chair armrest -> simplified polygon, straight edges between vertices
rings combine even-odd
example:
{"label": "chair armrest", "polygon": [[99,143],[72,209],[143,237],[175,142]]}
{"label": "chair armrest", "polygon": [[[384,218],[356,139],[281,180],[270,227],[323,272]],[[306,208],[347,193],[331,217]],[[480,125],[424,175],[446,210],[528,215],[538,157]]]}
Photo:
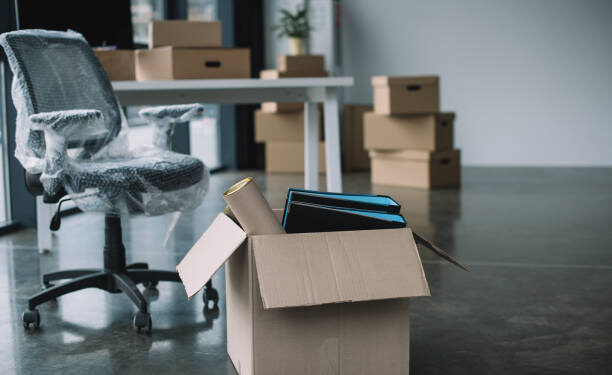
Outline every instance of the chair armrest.
{"label": "chair armrest", "polygon": [[66,136],[77,127],[83,127],[99,121],[102,117],[102,113],[98,110],[68,110],[64,111],[59,111],[39,113],[30,116],[29,120],[43,131],[47,131],[50,130],[56,133]]}
{"label": "chair armrest", "polygon": [[182,123],[196,119],[201,118],[204,112],[204,107],[200,104],[188,104],[184,105],[159,106],[146,108],[139,111],[139,115],[144,119],[155,126],[153,140],[154,146],[167,150],[170,149],[170,143],[174,128],[175,123]]}
{"label": "chair armrest", "polygon": [[202,104],[187,104],[185,105],[177,105],[163,106],[149,107],[139,111],[139,115],[145,120],[154,122],[158,121],[185,122],[201,116],[205,110]]}
{"label": "chair armrest", "polygon": [[102,113],[97,110],[69,110],[34,114],[28,117],[32,124],[44,132],[45,140],[45,165],[40,179],[47,197],[56,197],[62,192],[63,186],[63,174],[67,157],[66,146],[66,138],[76,130],[93,124],[102,118]]}

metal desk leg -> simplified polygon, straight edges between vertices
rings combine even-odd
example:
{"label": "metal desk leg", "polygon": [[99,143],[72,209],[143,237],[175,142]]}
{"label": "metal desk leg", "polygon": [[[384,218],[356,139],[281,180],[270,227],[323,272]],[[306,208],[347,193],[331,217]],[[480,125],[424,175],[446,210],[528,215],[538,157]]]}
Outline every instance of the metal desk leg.
{"label": "metal desk leg", "polygon": [[39,252],[42,253],[51,250],[52,246],[52,234],[49,228],[50,222],[53,215],[55,206],[52,204],[47,204],[43,203],[43,196],[37,196],[36,199],[37,223],[37,237]]}
{"label": "metal desk leg", "polygon": [[318,175],[318,153],[319,143],[318,114],[317,103],[311,102],[306,102],[304,105],[304,122],[304,164],[304,185],[305,189],[314,190],[318,190],[319,186]]}
{"label": "metal desk leg", "polygon": [[327,191],[334,192],[342,192],[341,156],[340,141],[339,109],[338,102],[338,90],[334,87],[328,87],[325,92],[324,115],[325,137],[325,147],[326,169]]}

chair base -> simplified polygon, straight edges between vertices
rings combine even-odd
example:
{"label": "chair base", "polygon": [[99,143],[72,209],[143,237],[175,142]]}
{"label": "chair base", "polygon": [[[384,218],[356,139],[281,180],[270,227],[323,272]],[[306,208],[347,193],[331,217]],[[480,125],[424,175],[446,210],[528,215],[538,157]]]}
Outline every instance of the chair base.
{"label": "chair base", "polygon": [[[129,265],[125,265],[125,249],[121,240],[121,229],[119,217],[108,215],[105,221],[104,269],[82,269],[64,270],[46,274],[42,276],[43,290],[28,299],[28,310],[23,313],[23,324],[26,329],[31,325],[38,327],[40,323],[40,316],[36,307],[41,304],[55,299],[66,294],[89,288],[96,288],[104,290],[110,293],[125,293],[137,307],[138,311],[134,317],[133,323],[138,332],[142,330],[150,331],[152,325],[147,303],[145,298],[136,285],[141,283],[148,289],[154,291],[158,281],[181,282],[177,272],[161,270],[151,270],[146,263],[136,263]],[[205,287],[203,295],[205,313],[218,309],[218,295],[210,280]],[[70,280],[54,286],[52,281],[69,279]],[[209,306],[212,301],[212,307]]]}

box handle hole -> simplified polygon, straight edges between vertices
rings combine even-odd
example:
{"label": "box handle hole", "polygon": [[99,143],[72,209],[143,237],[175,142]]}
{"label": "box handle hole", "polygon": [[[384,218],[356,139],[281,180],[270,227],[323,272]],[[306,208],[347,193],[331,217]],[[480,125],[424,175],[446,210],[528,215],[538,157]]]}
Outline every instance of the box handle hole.
{"label": "box handle hole", "polygon": [[445,127],[449,124],[445,121],[442,121],[441,124],[442,127]]}
{"label": "box handle hole", "polygon": [[407,90],[410,91],[419,91],[421,89],[421,85],[407,85]]}
{"label": "box handle hole", "polygon": [[205,61],[204,65],[208,68],[217,68],[221,67],[221,62],[219,61]]}
{"label": "box handle hole", "polygon": [[450,159],[446,158],[442,159],[441,158],[441,163],[442,165],[446,165],[450,163]]}

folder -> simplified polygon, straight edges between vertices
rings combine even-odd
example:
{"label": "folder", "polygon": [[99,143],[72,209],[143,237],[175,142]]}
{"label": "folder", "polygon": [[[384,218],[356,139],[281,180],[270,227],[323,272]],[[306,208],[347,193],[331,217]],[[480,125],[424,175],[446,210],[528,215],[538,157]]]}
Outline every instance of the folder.
{"label": "folder", "polygon": [[314,204],[324,206],[363,210],[378,211],[394,214],[398,214],[401,208],[400,204],[390,197],[383,195],[373,195],[351,194],[335,193],[315,191],[290,188],[288,192],[285,207],[285,214],[283,218],[283,225],[285,224],[288,205],[292,202],[298,202]]}
{"label": "folder", "polygon": [[406,227],[406,222],[402,215],[376,211],[354,209],[350,208],[334,207],[294,201],[289,203],[285,212],[285,223],[284,228],[287,233],[324,232],[381,229],[401,228]]}

